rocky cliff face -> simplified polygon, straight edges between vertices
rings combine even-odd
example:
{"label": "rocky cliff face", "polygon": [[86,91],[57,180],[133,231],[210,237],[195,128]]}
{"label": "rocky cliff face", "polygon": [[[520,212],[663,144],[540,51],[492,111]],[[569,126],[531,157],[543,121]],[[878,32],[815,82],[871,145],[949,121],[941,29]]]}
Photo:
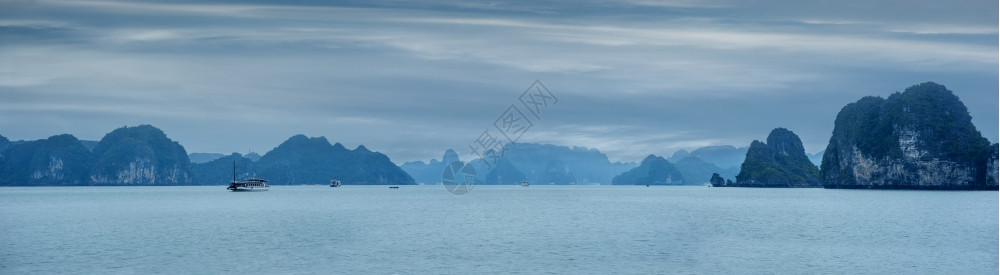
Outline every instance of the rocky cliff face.
{"label": "rocky cliff face", "polygon": [[[310,138],[300,135],[294,136],[263,157],[253,153],[245,155],[234,154],[210,162],[192,165],[185,150],[180,144],[169,139],[161,130],[149,125],[125,127],[110,132],[91,149],[83,142],[70,135],[61,135],[42,140],[10,142],[0,135],[0,186],[69,185],[226,185],[232,178],[232,162],[237,162],[237,177],[243,179],[256,174],[274,184],[327,184],[332,178],[339,178],[345,184],[414,184],[413,179],[381,153],[373,152],[362,146],[350,151],[339,144],[331,145],[324,137]],[[458,159],[453,151],[445,156],[445,160]],[[440,176],[443,168],[435,173]]]}
{"label": "rocky cliff face", "polygon": [[904,189],[997,189],[997,152],[973,125],[967,109],[958,97],[941,85],[929,82],[907,88],[903,93],[894,93],[886,99],[875,97],[867,97],[843,107],[836,119],[834,131],[824,155],[821,172],[825,188]]}
{"label": "rocky cliff face", "polygon": [[789,130],[782,128],[775,128],[769,135],[766,143],[755,140],[751,144],[734,184],[727,184],[723,186],[746,187],[821,187],[822,183],[819,179],[819,170],[808,158],[804,151],[802,143],[798,136]]}
{"label": "rocky cliff face", "polygon": [[30,141],[10,148],[4,152],[4,156],[0,161],[0,185],[81,185],[88,184],[87,176],[94,157],[73,135],[64,134],[55,136],[42,140]]}
{"label": "rocky cliff face", "polygon": [[193,183],[190,171],[191,164],[185,149],[179,144],[171,140],[158,128],[148,125],[142,125],[134,127],[125,127],[117,129],[106,135],[95,147],[93,151],[97,157],[90,174],[90,180],[92,184],[101,185],[185,185]]}

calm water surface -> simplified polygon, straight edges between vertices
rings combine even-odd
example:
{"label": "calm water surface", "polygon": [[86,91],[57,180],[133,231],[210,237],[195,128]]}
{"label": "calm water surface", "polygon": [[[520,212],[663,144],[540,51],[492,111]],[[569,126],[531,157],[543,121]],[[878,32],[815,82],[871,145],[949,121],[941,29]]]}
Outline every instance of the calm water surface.
{"label": "calm water surface", "polygon": [[0,273],[120,274],[291,273],[401,274],[426,273],[482,274],[487,273],[694,273],[698,274],[769,273],[814,274],[998,274],[998,192],[968,192],[672,187],[544,186],[478,186],[466,196],[453,196],[439,186],[403,186],[397,190],[379,186],[345,186],[337,188],[318,186],[273,186],[269,192],[231,193],[220,187],[0,187]]}

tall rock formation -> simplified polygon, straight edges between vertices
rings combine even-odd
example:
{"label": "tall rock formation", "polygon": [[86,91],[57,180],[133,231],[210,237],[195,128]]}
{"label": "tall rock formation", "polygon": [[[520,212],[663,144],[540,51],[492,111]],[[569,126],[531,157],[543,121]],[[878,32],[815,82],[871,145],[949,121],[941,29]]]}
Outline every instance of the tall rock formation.
{"label": "tall rock formation", "polygon": [[190,170],[191,164],[185,149],[178,143],[170,139],[159,129],[150,125],[141,125],[134,127],[123,127],[106,134],[95,147],[93,153],[98,157],[91,170],[90,179],[92,184],[101,185],[184,185],[193,184]]}
{"label": "tall rock formation", "polygon": [[836,119],[833,134],[826,149],[821,168],[825,188],[908,189],[997,189],[997,149],[973,126],[968,110],[958,97],[941,85],[931,82],[911,86],[901,93],[895,93],[884,99],[877,97],[865,97],[842,108]]}
{"label": "tall rock formation", "polygon": [[744,187],[821,187],[822,183],[819,179],[819,170],[808,158],[804,151],[802,143],[798,136],[785,128],[776,128],[768,135],[766,144],[756,140],[751,143],[740,171],[734,184],[723,186]]}
{"label": "tall rock formation", "polygon": [[[479,184],[487,184],[520,185],[523,180],[527,180],[532,184],[546,185],[595,184],[611,184],[613,177],[636,166],[635,162],[611,162],[606,155],[595,148],[573,147],[546,144],[524,143],[513,143],[504,145],[502,156],[493,162],[488,162],[478,158],[467,162],[474,167],[478,174]],[[443,163],[432,160],[428,165],[418,161],[406,163],[400,166],[420,182],[420,178],[427,178],[426,183],[436,184],[440,182],[444,166],[459,159],[450,149],[445,155]],[[433,167],[433,173],[425,172],[426,167]]]}
{"label": "tall rock formation", "polygon": [[3,152],[3,156],[0,160],[0,185],[6,186],[15,185],[25,186],[58,185],[86,185],[90,183],[88,176],[94,155],[80,143],[78,139],[71,135],[63,134],[40,140],[26,142],[9,148]]}
{"label": "tall rock formation", "polygon": [[269,180],[273,184],[327,184],[331,179],[338,178],[344,185],[359,184],[400,185],[415,184],[413,178],[396,165],[384,154],[370,151],[362,145],[353,150],[349,150],[339,143],[331,145],[325,137],[309,138],[303,135],[297,135],[290,138],[263,156],[256,163],[256,167],[262,178]]}
{"label": "tall rock formation", "polygon": [[641,162],[639,166],[612,178],[612,184],[617,185],[681,185],[685,184],[684,177],[680,171],[671,163],[663,157],[653,155],[649,155]]}

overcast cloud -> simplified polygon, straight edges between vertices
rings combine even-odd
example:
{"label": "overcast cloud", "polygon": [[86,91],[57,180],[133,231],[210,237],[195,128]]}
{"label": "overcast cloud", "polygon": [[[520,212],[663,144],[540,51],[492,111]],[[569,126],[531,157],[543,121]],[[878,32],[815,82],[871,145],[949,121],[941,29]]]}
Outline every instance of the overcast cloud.
{"label": "overcast cloud", "polygon": [[439,158],[445,149],[453,148],[468,158],[468,145],[538,78],[560,99],[519,141],[598,148],[614,160],[638,161],[647,154],[668,155],[677,150],[712,145],[747,146],[753,139],[762,139],[776,126],[796,131],[810,153],[825,149],[838,109],[866,95],[885,96],[925,81],[936,81],[954,91],[967,105],[977,128],[994,143],[998,135],[998,1],[591,1],[395,2],[346,1],[337,3],[246,1],[14,1],[0,1],[0,134],[14,140],[33,140],[67,132],[85,140],[99,140],[104,134],[124,125],[153,124],[193,152],[266,152],[294,134],[322,136],[351,148],[361,144],[387,154],[395,162]]}

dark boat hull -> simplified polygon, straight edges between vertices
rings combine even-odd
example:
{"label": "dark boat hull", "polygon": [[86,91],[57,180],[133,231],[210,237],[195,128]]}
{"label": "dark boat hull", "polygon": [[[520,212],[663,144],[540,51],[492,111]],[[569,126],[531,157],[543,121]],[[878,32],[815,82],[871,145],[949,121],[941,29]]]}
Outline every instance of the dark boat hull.
{"label": "dark boat hull", "polygon": [[265,187],[266,188],[251,188],[240,187],[236,188],[226,188],[234,192],[253,192],[268,191],[269,188]]}

